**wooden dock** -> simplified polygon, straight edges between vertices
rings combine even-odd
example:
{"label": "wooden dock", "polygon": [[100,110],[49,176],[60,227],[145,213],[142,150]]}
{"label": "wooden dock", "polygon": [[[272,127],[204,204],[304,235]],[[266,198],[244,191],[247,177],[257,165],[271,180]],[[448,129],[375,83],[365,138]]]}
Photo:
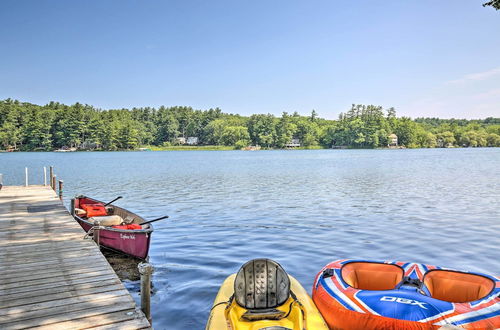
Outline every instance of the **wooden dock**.
{"label": "wooden dock", "polygon": [[35,327],[39,329],[140,329],[151,328],[149,323],[96,245],[92,240],[83,240],[85,233],[64,207],[50,187],[38,186],[21,187],[5,186],[0,191],[0,329],[22,329]]}

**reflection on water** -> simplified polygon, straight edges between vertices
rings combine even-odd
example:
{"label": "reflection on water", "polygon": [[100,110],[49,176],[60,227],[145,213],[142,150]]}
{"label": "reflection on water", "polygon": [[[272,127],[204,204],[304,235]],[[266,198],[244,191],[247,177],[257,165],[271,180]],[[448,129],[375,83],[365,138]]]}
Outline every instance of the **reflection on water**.
{"label": "reflection on water", "polygon": [[[218,289],[226,276],[237,271],[242,264],[252,258],[267,257],[278,261],[310,291],[315,274],[328,262],[341,258],[412,261],[500,275],[498,246],[500,230],[500,148],[484,149],[371,150],[261,151],[257,152],[227,151],[174,152],[16,153],[0,155],[0,173],[4,173],[4,184],[23,184],[23,166],[30,166],[32,183],[42,182],[42,166],[55,165],[57,176],[65,180],[66,198],[81,193],[103,200],[110,200],[119,195],[125,196],[117,204],[150,219],[168,214],[171,218],[155,223],[149,260],[154,264],[152,308],[155,329],[202,329]],[[128,280],[124,283],[138,302],[139,281]]]}

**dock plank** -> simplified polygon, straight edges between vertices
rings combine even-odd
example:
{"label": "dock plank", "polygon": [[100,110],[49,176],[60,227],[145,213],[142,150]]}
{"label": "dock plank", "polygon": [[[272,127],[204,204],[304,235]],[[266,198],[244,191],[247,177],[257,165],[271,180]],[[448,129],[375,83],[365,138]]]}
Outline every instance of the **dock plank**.
{"label": "dock plank", "polygon": [[0,304],[0,308],[14,307],[18,306],[22,306],[31,304],[63,299],[95,294],[95,293],[99,293],[119,290],[121,289],[121,285],[107,285],[103,286],[99,286],[85,289],[73,290],[68,292],[66,290],[60,293],[49,294],[45,294],[41,296],[29,296],[23,299],[16,297],[12,300],[3,299]]}
{"label": "dock plank", "polygon": [[[75,319],[65,322],[63,322],[42,327],[37,327],[38,330],[51,330],[82,329],[89,329],[87,325],[89,321],[94,324],[99,324],[96,328],[104,327],[110,327],[113,329],[123,329],[119,327],[123,322],[132,321],[136,324],[136,328],[126,328],[129,329],[142,329],[149,328],[149,323],[145,323],[145,319],[137,318],[137,311],[130,309],[131,310],[126,310],[95,315],[86,317],[86,319]],[[112,308],[108,309],[112,311]]]}
{"label": "dock plank", "polygon": [[107,280],[116,278],[116,274],[109,274],[102,276],[98,276],[91,278],[71,279],[64,282],[46,283],[40,284],[36,284],[29,286],[17,287],[9,289],[0,290],[0,296],[10,294],[33,291],[36,290],[44,290],[55,287],[68,287],[68,290],[71,290],[73,286],[77,284],[98,282],[99,281]]}
{"label": "dock plank", "polygon": [[74,292],[78,293],[81,290],[88,290],[94,288],[98,288],[102,286],[108,286],[112,287],[116,284],[120,284],[120,280],[116,279],[112,279],[108,280],[102,280],[94,282],[77,284],[72,285],[71,290],[68,290],[65,286],[57,287],[52,287],[44,289],[36,290],[31,290],[27,292],[17,292],[10,294],[6,294],[0,297],[3,304],[10,305],[13,300],[17,300],[21,301],[25,298],[32,298],[34,302],[38,297],[48,296],[61,293],[66,293],[71,294]]}
{"label": "dock plank", "polygon": [[69,214],[52,190],[44,186],[15,187],[5,186],[0,192],[0,275],[3,279],[0,283],[0,329],[11,329],[38,328],[43,329],[138,329],[151,328],[149,323],[93,241],[83,239],[85,232]]}
{"label": "dock plank", "polygon": [[[1,324],[2,329],[22,329],[32,327],[37,327],[43,325],[51,325],[52,329],[56,328],[57,323],[70,321],[74,322],[76,321],[83,324],[87,324],[98,325],[109,324],[108,316],[107,314],[114,312],[121,312],[120,317],[117,321],[122,321],[128,319],[126,315],[128,311],[133,311],[134,304],[130,303],[129,304],[123,299],[120,300],[117,298],[111,301],[102,301],[107,304],[103,305],[87,305],[67,306],[64,308],[60,308],[54,311],[45,310],[45,313],[33,318],[18,320]],[[99,321],[97,322],[90,322],[89,317],[93,317]]]}
{"label": "dock plank", "polygon": [[138,319],[133,319],[135,320],[125,321],[123,322],[106,325],[92,328],[94,330],[126,330],[139,329],[143,329],[148,327],[150,326],[143,321],[144,320]]}
{"label": "dock plank", "polygon": [[127,293],[120,290],[116,290],[114,291],[98,293],[91,295],[87,295],[60,299],[12,307],[8,307],[0,309],[0,324],[7,322],[16,314],[23,314],[18,316],[18,319],[30,319],[34,316],[43,316],[50,315],[50,313],[59,314],[59,309],[63,309],[64,313],[70,310],[86,309],[100,303],[104,300],[108,301],[105,303],[113,303],[118,300],[133,303],[132,299]]}
{"label": "dock plank", "polygon": [[82,274],[86,276],[94,276],[98,273],[109,272],[108,268],[101,265],[92,265],[92,266],[75,269],[74,268],[63,271],[59,269],[50,269],[45,272],[37,273],[27,273],[15,274],[18,276],[8,278],[3,281],[3,284],[8,284],[21,282],[22,283],[37,280],[43,279],[48,282],[50,278],[58,278],[63,277],[70,276],[74,274]]}

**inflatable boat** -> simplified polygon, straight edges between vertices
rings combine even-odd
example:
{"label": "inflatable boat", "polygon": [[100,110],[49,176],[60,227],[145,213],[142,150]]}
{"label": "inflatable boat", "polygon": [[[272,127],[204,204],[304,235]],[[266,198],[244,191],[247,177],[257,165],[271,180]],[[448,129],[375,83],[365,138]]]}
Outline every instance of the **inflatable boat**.
{"label": "inflatable boat", "polygon": [[206,328],[208,330],[222,330],[226,329],[239,330],[245,329],[252,330],[302,330],[306,329],[315,330],[329,329],[310,297],[297,280],[287,274],[279,264],[269,259],[255,259],[248,262],[241,267],[237,274],[230,275],[223,283],[212,306]]}
{"label": "inflatable boat", "polygon": [[441,327],[457,327],[473,329],[500,329],[500,280],[495,277],[483,274],[446,269],[435,266],[414,263],[394,262],[379,262],[359,260],[338,260],[327,265],[317,274],[313,287],[313,300],[331,329],[437,329]]}

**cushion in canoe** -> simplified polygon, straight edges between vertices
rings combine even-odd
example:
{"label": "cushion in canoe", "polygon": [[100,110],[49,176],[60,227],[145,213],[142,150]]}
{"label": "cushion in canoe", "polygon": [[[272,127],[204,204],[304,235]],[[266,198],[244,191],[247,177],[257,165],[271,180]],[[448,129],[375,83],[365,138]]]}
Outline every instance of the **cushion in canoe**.
{"label": "cushion in canoe", "polygon": [[101,203],[96,203],[94,204],[85,204],[81,205],[81,208],[85,210],[87,214],[87,217],[104,216],[108,215],[105,206]]}
{"label": "cushion in canoe", "polygon": [[117,215],[112,215],[108,216],[98,216],[92,217],[87,220],[93,223],[97,220],[99,221],[101,226],[110,226],[121,225],[123,221],[122,217],[121,217]]}
{"label": "cushion in canoe", "polygon": [[142,228],[142,226],[138,224],[127,224],[125,225],[118,225],[112,226],[113,228],[125,230],[141,230]]}

